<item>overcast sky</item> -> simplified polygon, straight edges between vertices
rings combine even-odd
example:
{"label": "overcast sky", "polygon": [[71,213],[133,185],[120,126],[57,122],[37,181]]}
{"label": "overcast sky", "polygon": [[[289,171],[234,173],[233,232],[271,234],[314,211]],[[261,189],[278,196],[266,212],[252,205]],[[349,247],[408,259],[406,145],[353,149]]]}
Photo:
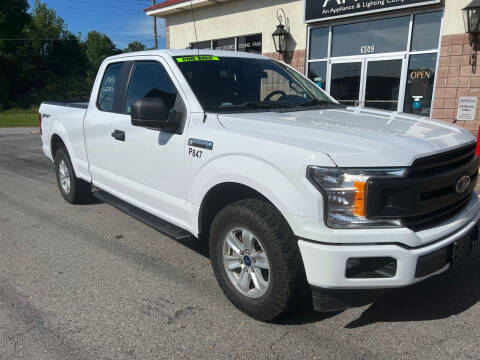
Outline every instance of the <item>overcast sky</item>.
{"label": "overcast sky", "polygon": [[[96,30],[107,34],[119,49],[125,48],[129,42],[136,40],[140,41],[149,47],[153,47],[153,31],[152,18],[145,15],[143,9],[151,5],[152,0],[42,0],[42,3],[46,3],[48,7],[56,10],[57,15],[64,19],[70,31],[76,34],[81,33],[83,39],[90,30]],[[159,43],[159,48],[165,48],[165,25],[163,20],[157,20],[158,25]],[[29,0],[29,5],[33,8],[34,0]]]}

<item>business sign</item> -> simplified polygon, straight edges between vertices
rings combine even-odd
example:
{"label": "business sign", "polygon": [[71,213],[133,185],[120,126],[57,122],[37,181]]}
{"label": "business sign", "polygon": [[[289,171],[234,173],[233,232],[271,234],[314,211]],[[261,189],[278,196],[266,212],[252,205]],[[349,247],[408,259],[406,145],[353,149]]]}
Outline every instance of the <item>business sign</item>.
{"label": "business sign", "polygon": [[235,38],[231,37],[233,38],[230,38],[215,40],[212,42],[213,50],[235,51]]}
{"label": "business sign", "polygon": [[476,110],[477,106],[477,97],[460,97],[457,112],[457,120],[470,121],[474,121],[475,119]]}
{"label": "business sign", "polygon": [[262,34],[253,34],[255,35],[243,36],[237,37],[237,50],[239,51],[256,53],[261,54],[262,52]]}
{"label": "business sign", "polygon": [[372,13],[395,10],[412,7],[436,4],[440,3],[443,0],[305,0],[305,21],[308,22],[331,20],[331,19],[368,14]]}

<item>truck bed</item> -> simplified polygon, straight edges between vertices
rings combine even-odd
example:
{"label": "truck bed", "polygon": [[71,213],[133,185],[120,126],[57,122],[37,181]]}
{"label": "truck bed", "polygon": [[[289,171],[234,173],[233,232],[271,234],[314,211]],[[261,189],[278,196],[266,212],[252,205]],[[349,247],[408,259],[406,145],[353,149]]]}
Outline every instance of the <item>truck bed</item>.
{"label": "truck bed", "polygon": [[46,101],[42,104],[48,105],[61,106],[77,108],[84,109],[86,110],[88,107],[88,102],[82,102],[64,101]]}
{"label": "truck bed", "polygon": [[[84,145],[84,136],[83,121],[87,111],[88,103],[80,102],[56,102],[48,101],[41,104],[39,111],[41,115],[42,119],[41,123],[42,127],[43,150],[48,157],[53,160],[53,158],[50,147],[50,142],[51,134],[54,132],[64,140],[69,152],[72,162],[77,170],[85,161],[86,157]],[[65,136],[68,132],[69,136]]]}

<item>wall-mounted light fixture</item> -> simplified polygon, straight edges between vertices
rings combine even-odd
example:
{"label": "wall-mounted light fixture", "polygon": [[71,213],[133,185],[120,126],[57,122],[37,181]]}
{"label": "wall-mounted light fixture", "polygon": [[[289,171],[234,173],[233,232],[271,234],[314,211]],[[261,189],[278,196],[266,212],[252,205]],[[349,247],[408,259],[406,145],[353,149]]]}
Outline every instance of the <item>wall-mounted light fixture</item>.
{"label": "wall-mounted light fixture", "polygon": [[[287,44],[290,37],[290,33],[285,29],[285,24],[283,24],[283,21],[287,22],[287,19],[284,10],[280,8],[277,12],[277,19],[279,20],[279,24],[277,26],[275,31],[272,35],[276,51],[279,53],[285,53],[287,50]],[[282,16],[283,13],[283,18]]]}
{"label": "wall-mounted light fixture", "polygon": [[473,51],[470,58],[470,64],[472,68],[473,73],[475,73],[477,64],[477,51],[480,29],[480,0],[472,0],[466,7],[462,9],[463,15],[464,20],[465,32],[469,34],[470,39],[470,43]]}

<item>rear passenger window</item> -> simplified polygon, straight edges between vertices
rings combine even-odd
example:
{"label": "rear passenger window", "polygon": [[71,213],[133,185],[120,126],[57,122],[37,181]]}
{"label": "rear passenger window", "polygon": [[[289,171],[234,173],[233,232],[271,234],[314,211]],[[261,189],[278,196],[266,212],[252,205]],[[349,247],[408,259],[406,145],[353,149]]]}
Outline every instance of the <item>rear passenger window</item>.
{"label": "rear passenger window", "polygon": [[120,75],[122,64],[120,63],[114,63],[116,64],[111,64],[106,68],[103,79],[101,84],[97,103],[100,110],[104,111],[113,112],[115,94],[117,85]]}
{"label": "rear passenger window", "polygon": [[125,110],[126,113],[130,114],[131,110],[131,104],[135,101],[141,98],[152,97],[161,97],[166,101],[169,112],[172,112],[181,100],[176,88],[165,69],[160,63],[153,61],[146,61],[144,62],[137,62],[135,65],[128,89]]}

